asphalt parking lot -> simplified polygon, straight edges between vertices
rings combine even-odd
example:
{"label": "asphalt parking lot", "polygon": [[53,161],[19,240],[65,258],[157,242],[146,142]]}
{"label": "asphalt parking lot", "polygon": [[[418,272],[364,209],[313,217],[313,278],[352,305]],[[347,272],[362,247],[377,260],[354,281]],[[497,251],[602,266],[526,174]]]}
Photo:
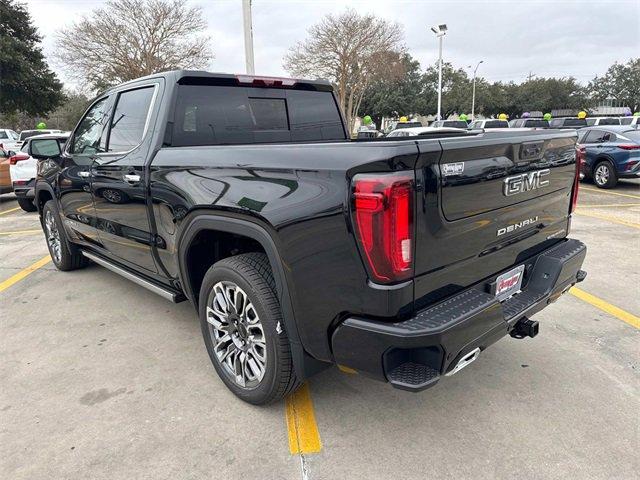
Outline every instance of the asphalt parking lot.
{"label": "asphalt parking lot", "polygon": [[410,394],[334,367],[313,378],[295,398],[267,407],[254,407],[237,400],[218,379],[206,353],[195,312],[187,302],[174,305],[96,265],[71,273],[57,272],[49,261],[37,214],[22,213],[11,194],[0,196],[0,478],[7,479],[237,479],[364,479],[409,478],[638,479],[640,428],[640,319],[638,252],[640,245],[640,181],[622,181],[615,190],[602,191],[583,183],[571,235],[587,243],[586,282],[535,317],[541,324],[540,335],[534,339],[504,339],[483,353],[473,365],[421,394]]}

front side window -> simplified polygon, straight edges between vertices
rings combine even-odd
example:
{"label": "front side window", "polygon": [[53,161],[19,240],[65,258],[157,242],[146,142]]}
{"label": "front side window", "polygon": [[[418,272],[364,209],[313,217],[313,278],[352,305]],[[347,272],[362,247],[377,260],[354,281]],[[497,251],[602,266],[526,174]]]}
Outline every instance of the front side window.
{"label": "front side window", "polygon": [[141,143],[144,133],[149,110],[154,90],[152,86],[124,92],[119,94],[110,129],[108,147],[108,152],[125,152],[132,149]]}
{"label": "front side window", "polygon": [[70,153],[81,155],[88,155],[105,151],[105,145],[106,137],[105,132],[108,121],[108,105],[107,98],[103,98],[93,105],[82,120],[75,131]]}

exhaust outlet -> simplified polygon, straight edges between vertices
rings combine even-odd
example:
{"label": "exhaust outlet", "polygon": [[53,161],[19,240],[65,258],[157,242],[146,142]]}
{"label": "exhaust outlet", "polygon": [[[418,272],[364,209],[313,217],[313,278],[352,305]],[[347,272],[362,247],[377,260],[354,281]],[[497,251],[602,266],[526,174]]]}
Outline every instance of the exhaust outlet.
{"label": "exhaust outlet", "polygon": [[445,376],[451,376],[458,372],[462,369],[469,365],[477,359],[480,353],[480,348],[475,348],[475,349],[463,356],[452,370],[445,374]]}
{"label": "exhaust outlet", "polygon": [[520,339],[527,337],[534,338],[538,334],[539,330],[539,322],[531,320],[525,317],[516,323],[514,327],[510,333],[511,337],[515,338]]}

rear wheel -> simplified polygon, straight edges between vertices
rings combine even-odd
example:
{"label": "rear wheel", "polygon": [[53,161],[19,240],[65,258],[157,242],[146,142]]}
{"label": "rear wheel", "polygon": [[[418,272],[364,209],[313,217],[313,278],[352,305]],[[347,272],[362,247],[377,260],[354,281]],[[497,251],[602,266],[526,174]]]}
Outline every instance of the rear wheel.
{"label": "rear wheel", "polygon": [[17,201],[21,209],[27,212],[33,212],[37,211],[37,209],[34,203],[33,199],[23,198],[17,197]]}
{"label": "rear wheel", "polygon": [[259,405],[277,401],[296,389],[300,384],[294,372],[289,342],[284,328],[280,306],[277,298],[272,272],[266,255],[259,253],[247,253],[224,259],[214,264],[205,275],[200,292],[200,304],[199,311],[203,336],[211,360],[218,374],[227,387],[237,396],[247,402]]}
{"label": "rear wheel", "polygon": [[43,213],[42,222],[48,249],[54,264],[60,271],[69,271],[84,267],[89,262],[81,253],[79,249],[68,240],[61,222],[59,213],[53,200],[49,200],[43,208]]}
{"label": "rear wheel", "polygon": [[610,162],[605,160],[598,163],[595,167],[593,171],[593,180],[597,187],[607,189],[615,187],[618,181],[617,174],[614,167]]}

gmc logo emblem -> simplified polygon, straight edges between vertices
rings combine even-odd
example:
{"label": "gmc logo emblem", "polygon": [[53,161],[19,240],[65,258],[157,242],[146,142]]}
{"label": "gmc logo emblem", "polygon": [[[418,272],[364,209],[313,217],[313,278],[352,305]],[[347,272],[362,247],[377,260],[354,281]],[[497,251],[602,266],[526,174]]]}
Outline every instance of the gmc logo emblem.
{"label": "gmc logo emblem", "polygon": [[550,174],[550,168],[505,178],[503,186],[503,194],[506,196],[510,196],[549,186],[549,180],[542,178]]}

